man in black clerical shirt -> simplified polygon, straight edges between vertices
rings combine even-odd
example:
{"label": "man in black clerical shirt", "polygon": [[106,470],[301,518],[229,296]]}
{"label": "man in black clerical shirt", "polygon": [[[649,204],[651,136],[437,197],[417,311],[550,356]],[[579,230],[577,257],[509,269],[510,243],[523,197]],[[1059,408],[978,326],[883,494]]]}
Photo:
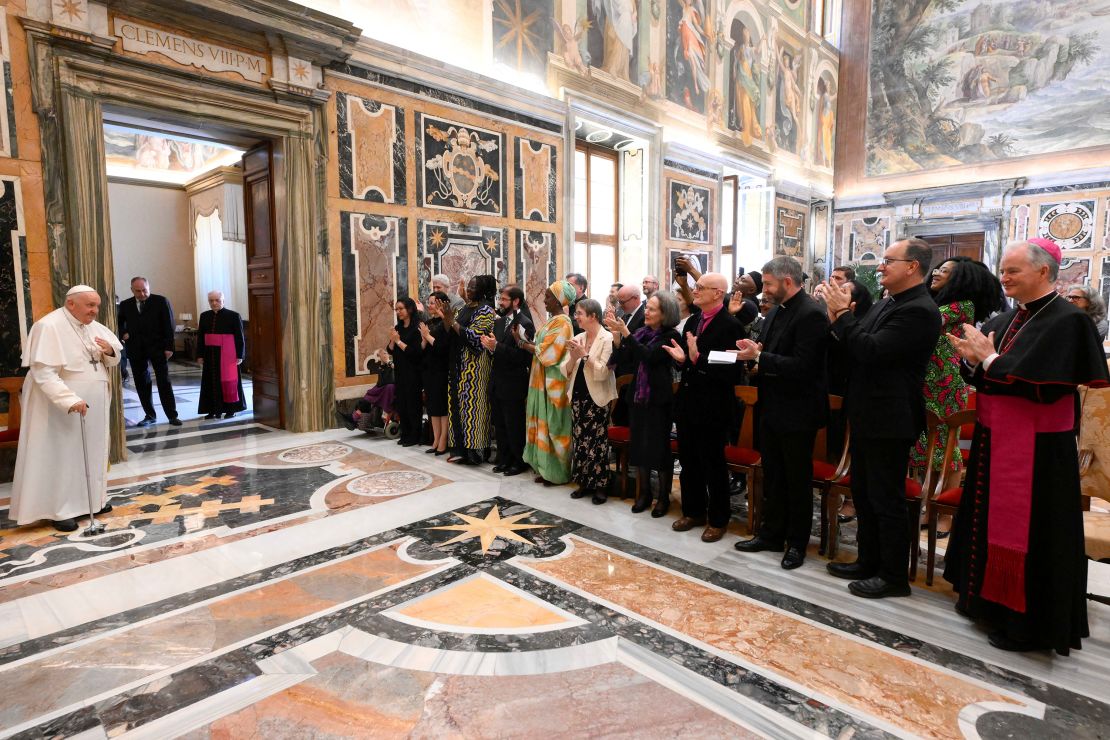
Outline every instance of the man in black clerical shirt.
{"label": "man in black clerical shirt", "polygon": [[168,373],[168,360],[174,352],[174,324],[172,307],[165,297],[150,292],[149,281],[144,277],[134,277],[131,282],[133,297],[120,302],[118,314],[118,333],[126,349],[136,388],[145,416],[137,425],[148,426],[155,423],[157,417],[152,398],[152,389],[148,365],[154,368],[161,405],[171,425],[181,426]]}
{"label": "man in black clerical shirt", "polygon": [[924,376],[941,331],[941,316],[923,283],[932,262],[932,250],[925,241],[915,238],[899,241],[887,248],[879,267],[880,283],[889,295],[858,320],[852,311],[851,284],[838,285],[831,280],[819,287],[818,295],[825,300],[834,342],[839,342],[851,368],[845,401],[851,437],[851,490],[858,517],[858,556],[854,563],[828,563],[827,570],[834,576],[851,580],[850,593],[867,598],[911,595],[908,580],[910,541],[906,496],[906,476],[910,448],[925,427]]}
{"label": "man in black clerical shirt", "polygon": [[817,430],[828,422],[828,405],[826,375],[826,352],[829,322],[821,305],[803,291],[803,272],[800,264],[793,258],[782,255],[763,265],[763,295],[778,304],[766,321],[761,344],[746,338],[737,342],[739,359],[756,362],[755,382],[759,390],[759,446],[764,474],[762,521],[755,538],[734,544],[741,552],[786,551],[781,563],[783,569],[794,569],[803,564],[812,526],[813,513],[812,480],[812,452]]}
{"label": "man in black clerical shirt", "polygon": [[482,336],[481,341],[485,349],[493,353],[493,361],[490,384],[491,410],[498,450],[498,461],[493,471],[509,476],[518,475],[526,469],[523,459],[526,428],[526,403],[532,354],[519,345],[534,340],[534,325],[526,305],[523,291],[517,285],[507,285],[500,291],[498,310],[499,317],[495,323],[492,336]]}

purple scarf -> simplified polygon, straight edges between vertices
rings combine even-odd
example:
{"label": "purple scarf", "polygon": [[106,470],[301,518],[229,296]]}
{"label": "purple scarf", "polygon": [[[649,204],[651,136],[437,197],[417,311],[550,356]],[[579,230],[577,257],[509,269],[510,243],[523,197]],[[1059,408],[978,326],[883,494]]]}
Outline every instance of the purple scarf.
{"label": "purple scarf", "polygon": [[[639,404],[647,404],[650,400],[650,386],[645,362],[640,362],[637,368],[633,401]],[[663,331],[643,326],[633,334],[633,338],[642,345],[649,345],[658,339]]]}

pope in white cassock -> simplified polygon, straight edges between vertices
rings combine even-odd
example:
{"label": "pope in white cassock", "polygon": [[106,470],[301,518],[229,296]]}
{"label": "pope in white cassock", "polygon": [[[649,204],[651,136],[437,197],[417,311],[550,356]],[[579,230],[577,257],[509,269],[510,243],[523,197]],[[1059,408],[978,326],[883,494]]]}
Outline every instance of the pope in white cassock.
{"label": "pope in white cassock", "polygon": [[[23,412],[9,514],[19,525],[49,519],[59,531],[73,531],[77,528],[76,518],[89,513],[89,485],[98,509],[105,510],[108,457],[110,390],[107,368],[119,364],[122,347],[116,336],[97,320],[101,299],[93,288],[81,284],[68,290],[65,304],[33,324],[22,357],[22,365],[29,368],[22,392]],[[89,484],[87,484],[79,415],[86,417]]]}

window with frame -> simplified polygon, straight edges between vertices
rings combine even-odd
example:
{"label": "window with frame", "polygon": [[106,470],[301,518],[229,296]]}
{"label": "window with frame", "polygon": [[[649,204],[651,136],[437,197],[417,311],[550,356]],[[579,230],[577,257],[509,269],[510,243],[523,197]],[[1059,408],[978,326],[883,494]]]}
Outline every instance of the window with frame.
{"label": "window with frame", "polygon": [[735,275],[736,265],[737,206],[739,177],[735,175],[723,177],[722,186],[722,202],[720,239],[720,272],[731,281]]}
{"label": "window with frame", "polygon": [[618,280],[618,221],[619,186],[617,153],[612,150],[578,141],[575,150],[574,216],[575,221],[573,269],[585,275],[588,281],[587,293],[601,301],[608,295],[610,285]]}
{"label": "window with frame", "polygon": [[814,0],[813,6],[814,30],[833,46],[839,48],[841,19],[843,0]]}

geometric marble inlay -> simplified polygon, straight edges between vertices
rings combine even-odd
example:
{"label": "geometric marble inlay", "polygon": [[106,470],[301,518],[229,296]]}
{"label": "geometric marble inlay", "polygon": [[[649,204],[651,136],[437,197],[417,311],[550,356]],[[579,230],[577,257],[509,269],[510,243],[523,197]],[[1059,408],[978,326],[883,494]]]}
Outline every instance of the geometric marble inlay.
{"label": "geometric marble inlay", "polygon": [[392,470],[372,473],[358,477],[348,483],[347,488],[350,492],[360,496],[376,497],[395,496],[413,493],[424,489],[434,481],[433,476],[423,472],[403,470]]}
{"label": "geometric marble inlay", "polygon": [[431,275],[442,273],[447,275],[451,285],[457,285],[461,279],[469,280],[473,275],[492,274],[500,285],[508,282],[508,261],[506,246],[506,230],[502,228],[490,228],[479,225],[467,226],[453,222],[420,221],[418,226],[419,258],[418,291],[420,296],[426,296],[430,290]]}
{"label": "geometric marble inlay", "polygon": [[21,352],[31,321],[29,273],[27,269],[27,246],[24,228],[19,178],[3,176],[0,180],[0,378],[20,374]]}
{"label": "geometric marble inlay", "polygon": [[484,574],[478,575],[452,584],[387,611],[386,615],[407,623],[436,629],[464,631],[539,631],[576,626],[584,621],[543,602],[508,584]]}
{"label": "geometric marble inlay", "polygon": [[535,324],[539,325],[545,320],[546,314],[543,297],[546,289],[555,279],[557,272],[556,256],[554,248],[554,235],[547,232],[520,230],[518,234],[517,255],[518,284],[524,291]]}
{"label": "geometric marble inlay", "polygon": [[283,462],[312,464],[336,460],[346,456],[352,452],[352,448],[346,445],[337,443],[322,443],[291,448],[284,451],[277,456]]}
{"label": "geometric marble inlay", "polygon": [[407,296],[407,218],[345,212],[340,212],[343,283],[343,323],[346,377],[376,373],[377,366],[385,360],[385,348],[395,321],[393,306],[396,299]]}
{"label": "geometric marble inlay", "polygon": [[3,89],[0,93],[0,136],[0,156],[11,157],[17,156],[16,146],[15,115],[12,90],[11,61],[7,27],[6,7],[0,7],[0,62],[3,74]]}
{"label": "geometric marble inlay", "polygon": [[502,134],[459,123],[432,118],[424,114],[417,115],[419,129],[417,166],[421,172],[418,182],[424,207],[481,212],[502,216],[504,208],[502,182],[504,174]]}
{"label": "geometric marble inlay", "polygon": [[701,243],[708,243],[712,212],[711,207],[711,190],[707,188],[676,180],[667,179],[669,198],[667,209],[668,227],[668,237],[673,240]]}
{"label": "geometric marble inlay", "polygon": [[337,134],[339,153],[340,196],[344,198],[359,199],[383,203],[405,203],[404,110],[388,104],[338,93],[336,97],[337,105]]}
{"label": "geometric marble inlay", "polygon": [[550,144],[534,142],[517,137],[515,189],[516,193],[515,214],[517,218],[551,223],[555,221],[557,176],[556,149]]}

